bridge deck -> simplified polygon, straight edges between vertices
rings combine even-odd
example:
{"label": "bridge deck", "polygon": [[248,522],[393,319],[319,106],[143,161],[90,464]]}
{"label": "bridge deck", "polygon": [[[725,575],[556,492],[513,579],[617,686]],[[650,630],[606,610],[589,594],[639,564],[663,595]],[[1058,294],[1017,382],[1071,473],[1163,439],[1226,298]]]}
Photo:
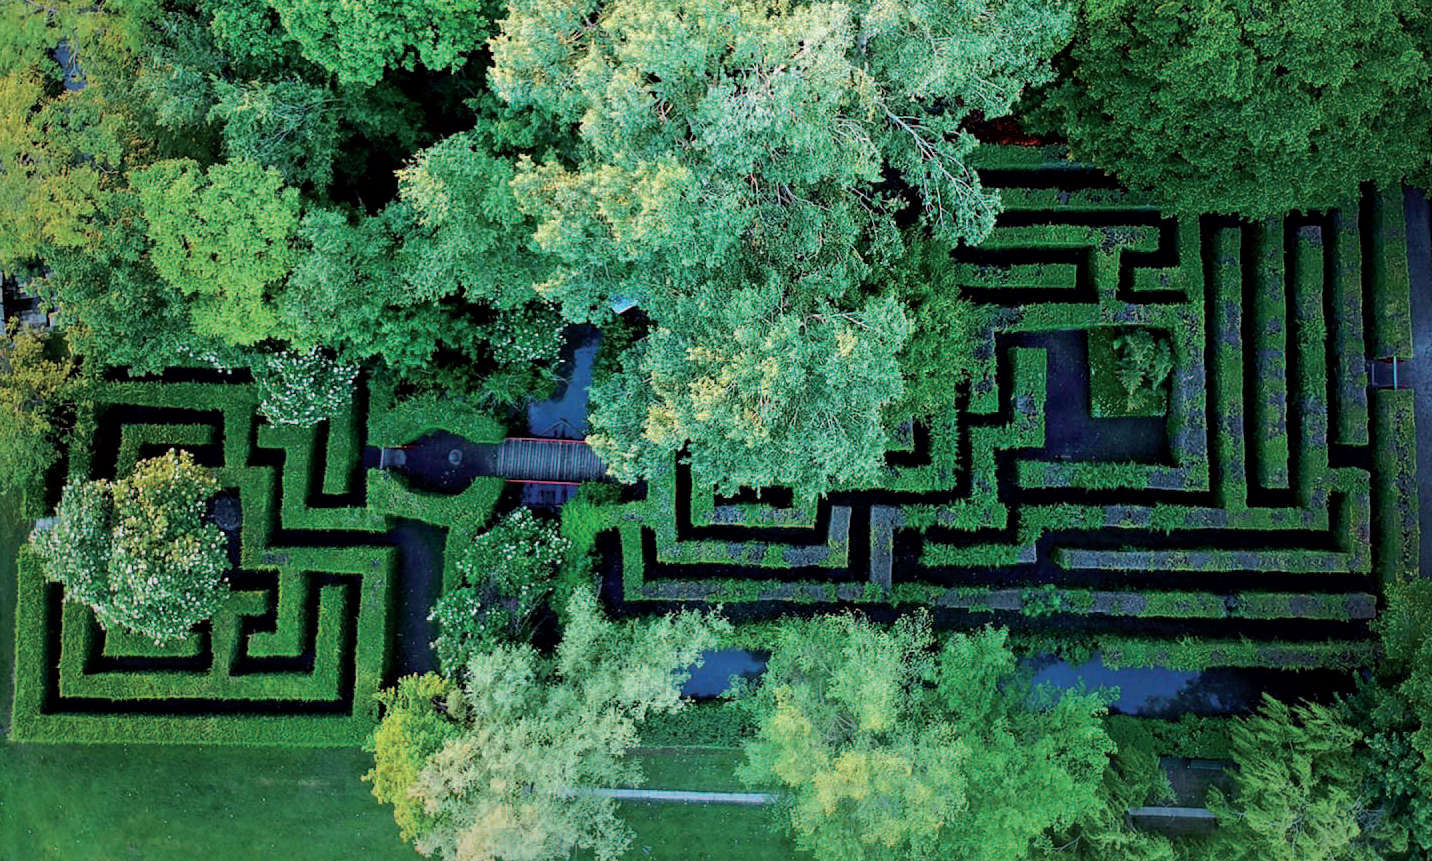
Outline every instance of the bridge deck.
{"label": "bridge deck", "polygon": [[603,479],[606,475],[606,466],[584,441],[523,438],[508,438],[497,449],[496,474],[512,480],[532,481],[575,482]]}

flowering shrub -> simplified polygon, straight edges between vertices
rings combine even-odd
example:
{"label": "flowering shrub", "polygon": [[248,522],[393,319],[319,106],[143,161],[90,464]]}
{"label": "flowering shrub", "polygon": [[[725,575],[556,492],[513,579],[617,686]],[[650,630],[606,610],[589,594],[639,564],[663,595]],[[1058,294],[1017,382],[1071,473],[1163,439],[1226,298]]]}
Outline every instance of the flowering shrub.
{"label": "flowering shrub", "polygon": [[483,334],[496,362],[501,365],[523,365],[531,363],[545,363],[553,365],[557,363],[563,339],[563,320],[552,305],[544,303],[530,303],[515,309],[504,311],[485,327]]}
{"label": "flowering shrub", "polygon": [[185,452],[170,451],[161,457],[139,462],[131,476],[112,483],[102,480],[67,484],[52,528],[35,533],[32,542],[43,563],[46,576],[64,585],[66,599],[90,605],[105,630],[119,627],[151,638],[160,644],[184,637],[194,625],[212,617],[228,592],[221,576],[227,568],[226,541],[218,527],[204,521],[206,500],[219,490],[219,484]]}
{"label": "flowering shrub", "polygon": [[352,400],[357,368],[339,364],[317,348],[306,353],[285,352],[257,357],[253,369],[260,401],[259,410],[274,423],[310,426],[335,417],[348,407]]}
{"label": "flowering shrub", "polygon": [[432,644],[445,675],[454,676],[466,666],[474,654],[489,650],[502,643],[525,639],[544,600],[552,591],[552,580],[568,550],[569,542],[559,536],[557,525],[539,521],[527,508],[515,510],[468,546],[457,565],[463,584],[441,597],[428,618],[439,623],[441,634]]}

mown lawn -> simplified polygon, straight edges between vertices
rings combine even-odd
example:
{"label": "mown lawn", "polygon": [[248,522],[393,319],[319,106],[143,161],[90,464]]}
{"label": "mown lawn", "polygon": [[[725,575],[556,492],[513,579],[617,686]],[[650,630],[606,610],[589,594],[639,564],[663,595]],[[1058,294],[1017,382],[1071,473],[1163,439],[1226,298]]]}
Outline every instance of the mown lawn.
{"label": "mown lawn", "polygon": [[[249,748],[148,745],[16,745],[0,740],[0,861],[410,861],[419,857],[399,839],[388,808],[378,805],[359,778],[372,762],[361,750]],[[767,828],[768,810],[725,806],[629,804],[622,811],[639,835],[629,858],[695,861],[774,861],[796,857],[788,843]],[[731,771],[740,756],[735,751],[665,750],[642,754],[651,787],[739,790]],[[13,658],[14,550],[24,536],[9,500],[0,499],[0,726],[8,730]]]}

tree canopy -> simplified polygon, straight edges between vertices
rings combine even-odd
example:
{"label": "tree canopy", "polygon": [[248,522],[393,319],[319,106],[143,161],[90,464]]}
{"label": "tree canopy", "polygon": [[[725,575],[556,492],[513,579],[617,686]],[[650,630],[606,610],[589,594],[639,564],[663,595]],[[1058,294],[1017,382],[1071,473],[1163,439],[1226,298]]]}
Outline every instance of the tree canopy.
{"label": "tree canopy", "polygon": [[297,190],[284,187],[281,173],[246,159],[216,164],[205,170],[191,160],[168,160],[137,170],[131,177],[151,245],[150,257],[157,272],[191,302],[191,318],[197,334],[237,345],[250,344],[275,335],[278,320],[273,307],[273,294],[298,258],[292,243],[299,224],[300,206]]}
{"label": "tree canopy", "polygon": [[1029,858],[1035,850],[1052,848],[1050,831],[1069,827],[1103,807],[1099,785],[1115,747],[1103,727],[1104,699],[1095,693],[1032,691],[1022,679],[1003,630],[986,629],[971,635],[953,633],[937,651],[927,616],[905,617],[887,631],[850,615],[785,623],[763,679],[750,704],[760,729],[757,739],[747,745],[744,779],[753,784],[782,786],[790,795],[783,807],[798,846],[823,859],[955,859],[997,861]]}
{"label": "tree canopy", "polygon": [[64,585],[66,599],[89,605],[104,628],[120,628],[148,637],[161,644],[185,637],[193,626],[213,616],[229,590],[221,577],[228,568],[227,541],[216,525],[205,521],[207,500],[219,490],[218,482],[188,454],[171,450],[166,455],[139,462],[130,475],[113,482],[102,480],[67,483],[52,527],[37,531],[32,540],[47,577]]}
{"label": "tree canopy", "polygon": [[1168,3],[1086,0],[1065,70],[1045,100],[1049,124],[1067,134],[1074,155],[1106,167],[1130,187],[1148,191],[1180,215],[1222,211],[1257,218],[1298,209],[1331,207],[1355,196],[1361,181],[1394,182],[1426,163],[1432,111],[1423,95],[1432,76],[1426,10],[1420,5],[1388,0],[1185,0]]}
{"label": "tree canopy", "polygon": [[920,216],[942,240],[976,242],[990,231],[999,198],[982,187],[966,159],[977,143],[963,124],[972,113],[988,118],[1005,115],[1026,87],[1049,79],[1049,57],[1064,43],[1070,21],[1060,4],[1026,0],[961,3],[746,3],[706,0],[671,11],[642,0],[566,4],[543,0],[514,0],[493,43],[492,86],[510,105],[535,108],[580,126],[584,147],[575,167],[554,160],[522,163],[517,183],[519,204],[538,220],[535,240],[558,261],[557,271],[542,286],[573,320],[589,316],[616,295],[637,301],[659,318],[672,299],[705,284],[723,289],[774,283],[811,298],[839,299],[899,250],[894,218],[910,201],[882,180],[886,169],[894,171],[922,202]]}
{"label": "tree canopy", "polygon": [[443,719],[433,717],[434,701],[444,688],[441,682],[408,681],[401,685],[372,740],[377,766],[369,777],[380,800],[394,802],[401,823],[420,853],[450,861],[535,861],[569,857],[575,849],[589,850],[602,861],[619,858],[631,841],[631,831],[617,818],[615,801],[583,791],[591,788],[640,785],[642,774],[626,754],[638,741],[638,725],[649,715],[674,713],[686,706],[678,691],[703,650],[710,648],[726,624],[691,613],[622,626],[604,618],[590,591],[576,591],[570,600],[562,642],[550,660],[526,645],[504,645],[472,654],[460,687],[442,701]]}

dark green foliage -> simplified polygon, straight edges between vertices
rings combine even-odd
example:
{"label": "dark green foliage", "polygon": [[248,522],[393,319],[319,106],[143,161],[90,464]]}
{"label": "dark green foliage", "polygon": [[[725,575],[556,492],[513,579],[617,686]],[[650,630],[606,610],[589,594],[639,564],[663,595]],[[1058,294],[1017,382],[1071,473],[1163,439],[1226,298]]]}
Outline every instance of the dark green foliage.
{"label": "dark green foliage", "polygon": [[936,422],[954,415],[954,396],[960,385],[969,382],[975,365],[975,356],[988,324],[988,310],[962,299],[954,269],[950,264],[951,247],[944,242],[910,240],[908,253],[889,271],[889,285],[907,306],[912,331],[898,357],[905,384],[905,396],[891,412],[900,418],[911,417],[924,422]]}
{"label": "dark green foliage", "polygon": [[229,159],[248,159],[279,171],[287,184],[293,187],[307,186],[319,192],[327,188],[331,180],[339,133],[337,100],[329,90],[297,80],[281,80],[273,83],[253,82],[244,84],[220,83],[216,86],[216,102],[208,115],[209,120],[223,123],[223,149]]}
{"label": "dark green foliage", "polygon": [[1088,333],[1092,415],[1099,417],[1162,415],[1167,411],[1167,381],[1173,369],[1172,349],[1167,335],[1144,329],[1098,328]]}
{"label": "dark green foliage", "polygon": [[552,580],[568,551],[568,542],[559,536],[556,525],[539,522],[528,509],[521,508],[501,520],[466,546],[456,566],[462,581],[442,596],[429,617],[439,624],[440,634],[432,645],[445,676],[459,678],[474,655],[502,644],[526,641],[537,614],[552,591]]}
{"label": "dark green foliage", "polygon": [[1161,203],[1181,214],[1225,212],[1260,218],[1294,209],[1327,208],[1354,197],[1361,181],[1394,182],[1427,162],[1424,143],[1432,126],[1432,112],[1422,94],[1432,74],[1426,53],[1428,20],[1423,6],[1390,0],[1178,0],[1159,4],[1134,0],[1086,0],[1060,81],[1046,93],[1042,111],[1047,125],[1068,135],[1074,155],[1110,170],[1132,188],[1151,191]]}

